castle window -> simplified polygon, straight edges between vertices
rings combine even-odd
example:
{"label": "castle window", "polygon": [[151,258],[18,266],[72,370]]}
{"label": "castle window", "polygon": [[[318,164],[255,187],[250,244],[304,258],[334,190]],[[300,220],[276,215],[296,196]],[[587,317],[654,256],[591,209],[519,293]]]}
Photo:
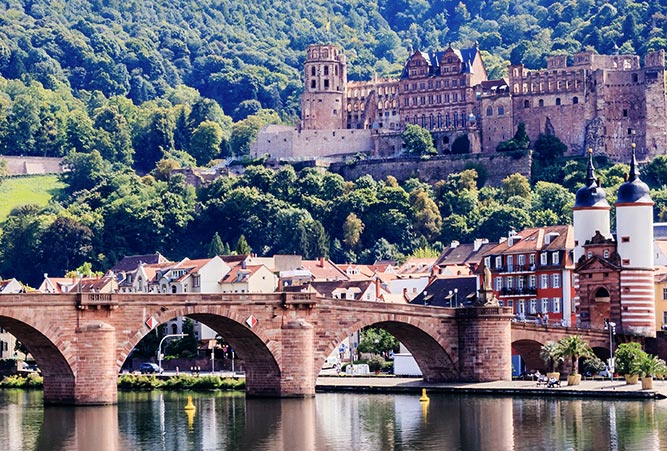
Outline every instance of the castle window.
{"label": "castle window", "polygon": [[623,117],[628,117],[628,111],[627,109],[623,109],[622,113],[623,115]]}
{"label": "castle window", "polygon": [[486,111],[486,115],[488,116],[492,116],[493,112],[493,111],[492,107],[488,106],[490,107],[487,107]]}
{"label": "castle window", "polygon": [[627,130],[627,134],[629,135],[633,135],[634,134],[634,130],[632,128],[628,128]]}
{"label": "castle window", "polygon": [[392,108],[396,108],[397,106],[397,100],[393,99],[395,100],[392,100]]}
{"label": "castle window", "polygon": [[326,79],[324,81],[324,89],[327,90],[329,89],[329,81],[330,80]]}
{"label": "castle window", "polygon": [[452,80],[452,84],[453,88],[455,86],[457,86],[457,80]]}
{"label": "castle window", "polygon": [[329,75],[329,68],[328,66],[324,66],[324,75],[326,75],[324,76]]}
{"label": "castle window", "polygon": [[392,94],[396,94],[396,86],[392,86],[391,88],[391,92]]}
{"label": "castle window", "polygon": [[543,107],[544,105],[544,101],[543,99],[539,99],[538,103],[539,107]]}
{"label": "castle window", "polygon": [[576,97],[573,97],[572,103],[574,104],[578,104],[579,102],[579,101],[578,97],[574,96]]}
{"label": "castle window", "polygon": [[500,116],[504,116],[504,108],[502,105],[498,107],[498,115]]}
{"label": "castle window", "polygon": [[407,98],[404,98],[404,105],[405,107],[409,106],[409,98],[405,97]]}
{"label": "castle window", "polygon": [[378,109],[382,109],[383,107],[383,102],[381,101],[379,101],[377,105],[378,105]]}
{"label": "castle window", "polygon": [[334,71],[336,76],[338,76],[338,67],[336,64],[334,67],[335,71]]}
{"label": "castle window", "polygon": [[637,83],[638,81],[638,75],[635,73],[636,74],[632,74],[632,81],[633,83]]}
{"label": "castle window", "polygon": [[453,115],[453,123],[454,127],[457,127],[458,125],[458,112],[454,112]]}
{"label": "castle window", "polygon": [[556,104],[557,106],[561,105],[561,100],[560,98],[556,98]]}
{"label": "castle window", "polygon": [[387,99],[384,103],[384,107],[385,109],[389,109],[390,105],[389,101]]}
{"label": "castle window", "polygon": [[357,112],[359,111],[359,105],[360,104],[356,103],[354,105],[354,111]]}
{"label": "castle window", "polygon": [[316,68],[313,66],[311,69],[311,75],[314,76],[316,75]]}
{"label": "castle window", "polygon": [[432,129],[434,128],[434,115],[432,114],[430,114],[429,121],[429,128]]}
{"label": "castle window", "polygon": [[311,80],[311,88],[316,88],[316,80]]}
{"label": "castle window", "polygon": [[524,103],[524,108],[530,108],[530,102],[529,100],[525,100]]}
{"label": "castle window", "polygon": [[437,126],[438,128],[442,128],[443,123],[442,120],[442,114],[440,113],[438,113],[437,120]]}
{"label": "castle window", "polygon": [[457,93],[453,93],[453,101],[452,99],[453,103],[459,102],[458,101],[458,95]]}
{"label": "castle window", "polygon": [[441,81],[439,80],[438,79],[435,83],[436,90],[437,88],[441,88]]}
{"label": "castle window", "polygon": [[558,81],[557,84],[557,89],[560,90],[561,90],[562,86],[562,81]]}
{"label": "castle window", "polygon": [[426,115],[424,114],[422,114],[421,121],[421,126],[425,128],[426,126]]}

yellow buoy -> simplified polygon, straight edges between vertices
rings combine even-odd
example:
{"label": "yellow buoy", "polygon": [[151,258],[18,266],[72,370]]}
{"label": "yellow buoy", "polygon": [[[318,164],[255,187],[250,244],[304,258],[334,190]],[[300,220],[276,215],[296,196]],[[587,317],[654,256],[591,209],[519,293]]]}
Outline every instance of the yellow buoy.
{"label": "yellow buoy", "polygon": [[188,396],[188,400],[186,406],[185,405],[185,410],[195,410],[196,408],[192,401],[192,397],[190,396]]}
{"label": "yellow buoy", "polygon": [[426,390],[424,387],[422,390],[422,395],[420,398],[420,402],[425,403],[429,402],[430,400],[430,399],[426,394]]}

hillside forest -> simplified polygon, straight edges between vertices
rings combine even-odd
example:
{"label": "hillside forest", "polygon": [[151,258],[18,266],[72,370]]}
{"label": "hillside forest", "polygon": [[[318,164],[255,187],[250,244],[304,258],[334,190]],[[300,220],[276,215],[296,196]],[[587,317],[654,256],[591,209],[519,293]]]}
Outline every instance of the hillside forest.
{"label": "hillside forest", "polygon": [[[224,178],[197,192],[179,176],[170,177],[170,168],[211,165],[223,159],[246,157],[257,131],[266,123],[295,123],[302,86],[300,70],[308,44],[328,41],[339,44],[348,56],[350,79],[367,79],[375,75],[397,76],[411,50],[470,46],[478,41],[491,78],[503,76],[510,61],[543,68],[546,55],[591,49],[601,53],[643,53],[666,47],[666,1],[636,3],[629,1],[442,1],[412,0],[241,2],[206,0],[198,2],[5,0],[0,5],[0,155],[62,156],[73,170],[62,175],[67,187],[45,208],[28,205],[16,208],[0,227],[0,275],[36,285],[45,271],[56,276],[90,261],[96,269],[106,269],[124,255],[159,251],[173,259],[204,256],[221,250],[300,253],[308,257],[327,255],[337,261],[363,261],[437,251],[452,240],[493,239],[525,226],[569,222],[573,193],[583,180],[585,161],[566,162],[535,158],[538,168],[532,181],[513,175],[500,187],[485,186],[484,168],[472,167],[430,187],[414,179],[400,184],[395,179],[345,181],[337,175],[284,167],[276,172],[250,165],[244,177]],[[659,159],[642,169],[655,190],[656,217],[664,215],[662,190],[667,164]],[[611,198],[627,167],[599,162],[601,177]]]}

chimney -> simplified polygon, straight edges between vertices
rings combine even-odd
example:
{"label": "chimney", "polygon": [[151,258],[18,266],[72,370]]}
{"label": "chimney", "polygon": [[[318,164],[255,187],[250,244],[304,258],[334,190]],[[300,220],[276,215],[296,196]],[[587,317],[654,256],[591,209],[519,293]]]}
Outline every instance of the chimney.
{"label": "chimney", "polygon": [[488,244],[488,242],[489,242],[487,238],[479,238],[474,240],[473,247],[474,251],[476,251],[484,244]]}
{"label": "chimney", "polygon": [[324,268],[325,257],[324,259],[324,257],[320,257],[319,264],[320,267]]}
{"label": "chimney", "polygon": [[450,244],[450,248],[452,249],[456,248],[460,245],[459,241],[453,240]]}
{"label": "chimney", "polygon": [[241,265],[242,269],[246,269],[247,267],[247,262],[244,258],[244,260],[242,260]]}
{"label": "chimney", "polygon": [[379,277],[375,279],[376,296],[376,300],[380,298],[381,294],[381,289]]}

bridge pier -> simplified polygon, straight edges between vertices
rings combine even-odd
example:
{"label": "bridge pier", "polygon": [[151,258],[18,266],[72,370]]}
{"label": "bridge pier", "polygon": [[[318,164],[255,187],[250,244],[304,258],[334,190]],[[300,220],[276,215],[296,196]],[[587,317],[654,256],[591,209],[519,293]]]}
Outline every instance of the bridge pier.
{"label": "bridge pier", "polygon": [[459,368],[461,381],[482,382],[504,380],[511,380],[511,360],[509,356],[511,352],[511,309],[502,307],[475,307],[458,309],[456,315],[458,324],[459,348]]}
{"label": "bridge pier", "polygon": [[117,367],[115,363],[116,336],[114,327],[100,321],[95,321],[81,326],[75,330],[75,337],[77,345],[77,356],[74,377],[65,378],[59,377],[45,377],[44,386],[44,401],[48,404],[99,405],[117,404]]}
{"label": "bridge pier", "polygon": [[315,395],[315,390],[317,374],[313,366],[314,356],[314,330],[312,325],[299,317],[286,323],[282,329],[283,341],[282,360],[281,369],[282,367],[280,397],[310,397]]}

